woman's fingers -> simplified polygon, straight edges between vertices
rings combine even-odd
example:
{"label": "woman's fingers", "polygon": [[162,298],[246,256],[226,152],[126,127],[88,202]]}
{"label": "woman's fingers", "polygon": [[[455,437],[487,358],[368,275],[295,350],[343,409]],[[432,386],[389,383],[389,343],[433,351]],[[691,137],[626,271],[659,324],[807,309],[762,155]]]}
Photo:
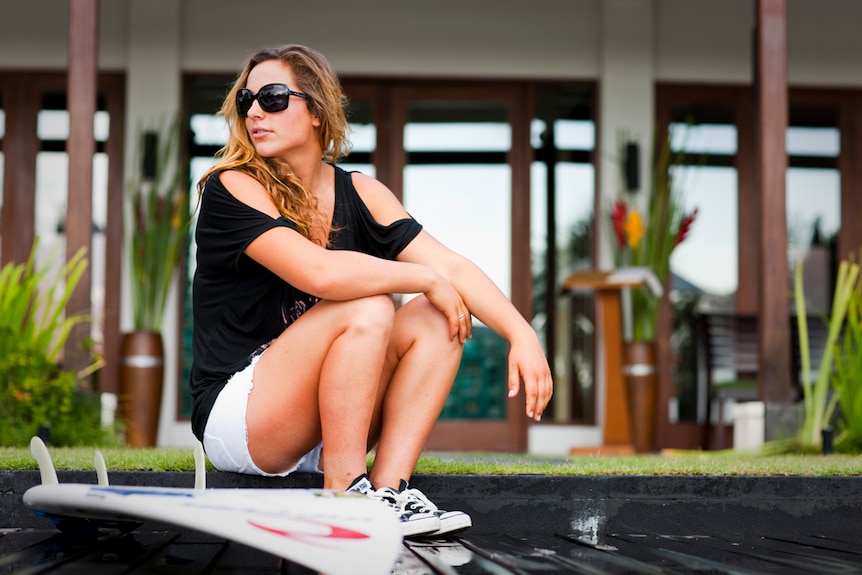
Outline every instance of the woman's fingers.
{"label": "woman's fingers", "polygon": [[553,384],[549,368],[543,354],[536,353],[536,358],[513,348],[510,354],[511,362],[509,368],[508,398],[516,396],[523,381],[525,396],[525,410],[527,417],[539,421],[551,398],[553,391]]}

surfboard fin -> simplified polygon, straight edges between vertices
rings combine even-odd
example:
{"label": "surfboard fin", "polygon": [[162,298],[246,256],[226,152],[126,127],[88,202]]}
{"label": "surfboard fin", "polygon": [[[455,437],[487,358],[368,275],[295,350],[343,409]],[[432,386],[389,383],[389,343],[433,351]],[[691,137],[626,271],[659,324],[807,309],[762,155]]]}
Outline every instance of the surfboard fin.
{"label": "surfboard fin", "polygon": [[96,449],[94,457],[94,464],[97,475],[98,485],[101,486],[108,486],[109,483],[105,461],[102,452]]}
{"label": "surfboard fin", "polygon": [[195,472],[195,489],[206,489],[206,477],[205,456],[202,444],[198,441],[197,441],[194,448]]}
{"label": "surfboard fin", "polygon": [[37,462],[40,471],[41,479],[43,485],[54,485],[59,483],[56,470],[46,445],[38,436],[33,436],[30,442],[30,449]]}

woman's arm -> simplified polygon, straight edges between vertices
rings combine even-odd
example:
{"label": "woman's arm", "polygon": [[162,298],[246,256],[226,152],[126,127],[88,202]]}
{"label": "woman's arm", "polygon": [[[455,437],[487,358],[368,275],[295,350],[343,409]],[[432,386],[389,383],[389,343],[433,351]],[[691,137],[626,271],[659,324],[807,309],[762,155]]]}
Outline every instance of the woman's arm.
{"label": "woman's arm", "polygon": [[507,340],[510,345],[508,360],[508,394],[510,398],[517,394],[523,381],[526,400],[526,415],[538,421],[551,398],[553,384],[547,359],[534,330],[502,292],[482,270],[469,260],[447,248],[424,230],[401,253],[399,260],[423,264],[435,269],[454,286],[473,315],[495,332]]}
{"label": "woman's arm", "polygon": [[[245,254],[293,286],[323,299],[346,300],[382,294],[401,293],[423,293],[449,320],[451,337],[458,337],[463,341],[468,335],[468,324],[464,318],[469,312],[461,297],[449,282],[431,267],[417,263],[391,261],[352,251],[328,250],[312,242],[294,230],[286,227],[275,227],[258,236],[246,247]],[[275,218],[280,215],[262,186],[247,174],[230,171],[221,174],[223,184],[237,199]]]}
{"label": "woman's arm", "polygon": [[[510,348],[508,363],[508,383],[509,397],[516,396],[522,380],[525,388],[527,416],[539,420],[552,394],[553,385],[547,359],[534,330],[491,279],[475,264],[443,245],[426,231],[422,231],[399,255],[399,261],[417,263],[434,269],[454,286],[473,315],[509,342]],[[376,220],[384,225],[408,216],[400,202],[383,184],[372,178],[359,174],[353,174],[354,185]]]}

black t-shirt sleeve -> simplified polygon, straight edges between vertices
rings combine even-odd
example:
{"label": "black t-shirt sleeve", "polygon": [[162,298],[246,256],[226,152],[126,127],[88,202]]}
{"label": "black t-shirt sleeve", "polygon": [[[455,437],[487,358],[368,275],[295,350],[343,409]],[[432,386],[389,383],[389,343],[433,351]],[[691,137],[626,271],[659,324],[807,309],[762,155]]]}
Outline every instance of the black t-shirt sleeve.
{"label": "black t-shirt sleeve", "polygon": [[295,229],[295,224],[283,217],[273,218],[239,201],[226,189],[219,179],[218,174],[213,174],[208,180],[202,197],[196,232],[196,243],[207,248],[198,252],[199,265],[206,267],[223,268],[238,272],[241,268],[245,250],[250,243],[264,232],[275,227],[285,226]]}
{"label": "black t-shirt sleeve", "polygon": [[359,251],[385,259],[394,260],[401,252],[422,230],[422,226],[412,217],[398,220],[388,225],[382,225],[375,220],[353,185],[350,173],[337,168],[336,185],[336,206],[333,221],[333,231],[331,238],[334,249]]}

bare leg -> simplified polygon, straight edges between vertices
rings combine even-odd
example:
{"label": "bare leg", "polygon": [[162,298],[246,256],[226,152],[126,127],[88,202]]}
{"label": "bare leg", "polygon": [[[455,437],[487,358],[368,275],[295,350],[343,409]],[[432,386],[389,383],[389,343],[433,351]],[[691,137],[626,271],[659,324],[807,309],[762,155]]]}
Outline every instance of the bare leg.
{"label": "bare leg", "polygon": [[443,315],[423,297],[417,297],[397,311],[379,390],[378,407],[372,423],[370,441],[380,438],[370,480],[377,487],[398,487],[401,479],[409,480],[433,426],[438,418],[453,383],[461,358],[463,347],[457,339],[448,338],[448,325]]}
{"label": "bare leg", "polygon": [[355,477],[366,472],[367,437],[394,317],[393,303],[388,296],[375,296],[344,302],[321,301],[281,334],[258,360],[254,375],[254,387],[249,397],[247,416],[250,454],[257,467],[267,472],[279,472],[294,466],[302,456],[322,439],[327,448],[324,466],[324,488],[345,489]]}

